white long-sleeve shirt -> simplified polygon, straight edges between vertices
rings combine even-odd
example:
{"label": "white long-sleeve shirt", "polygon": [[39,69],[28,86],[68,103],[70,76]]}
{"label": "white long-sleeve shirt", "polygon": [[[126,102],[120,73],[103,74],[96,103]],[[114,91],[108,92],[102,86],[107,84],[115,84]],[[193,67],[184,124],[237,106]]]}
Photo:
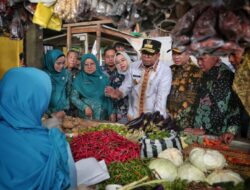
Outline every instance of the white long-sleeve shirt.
{"label": "white long-sleeve shirt", "polygon": [[[119,89],[123,94],[123,96],[129,95],[129,105],[128,116],[131,120],[139,116],[141,111],[145,112],[152,112],[159,111],[166,118],[167,114],[166,111],[166,107],[167,97],[170,91],[172,79],[172,73],[170,67],[164,62],[160,61],[150,68],[149,74],[147,75],[145,70],[146,70],[141,61],[138,61],[131,64],[128,72],[125,79]],[[144,96],[142,96],[143,90],[144,92]],[[139,103],[142,102],[142,104]]]}

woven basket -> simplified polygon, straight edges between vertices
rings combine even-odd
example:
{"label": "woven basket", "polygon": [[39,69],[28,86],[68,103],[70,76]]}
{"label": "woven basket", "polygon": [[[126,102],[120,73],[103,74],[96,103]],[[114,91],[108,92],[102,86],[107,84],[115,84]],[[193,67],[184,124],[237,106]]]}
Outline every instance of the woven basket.
{"label": "woven basket", "polygon": [[207,146],[196,144],[195,143],[183,149],[183,154],[185,158],[188,158],[189,154],[193,148],[198,147],[202,148],[209,149],[217,150],[224,155],[226,160],[227,160],[228,165],[226,168],[226,169],[230,169],[238,173],[243,177],[245,178],[250,177],[250,153],[238,150],[228,149],[217,147]]}

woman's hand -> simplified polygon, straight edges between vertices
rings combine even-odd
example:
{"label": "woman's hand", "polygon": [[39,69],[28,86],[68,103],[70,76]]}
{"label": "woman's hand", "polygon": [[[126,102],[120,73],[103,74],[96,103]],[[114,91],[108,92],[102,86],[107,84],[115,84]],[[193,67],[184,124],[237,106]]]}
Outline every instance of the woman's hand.
{"label": "woman's hand", "polygon": [[110,86],[108,86],[106,87],[104,92],[107,97],[110,97],[114,99],[118,99],[122,97],[122,95],[123,95],[121,91],[118,90],[120,89],[115,89],[112,87]]}
{"label": "woman's hand", "polygon": [[224,133],[221,137],[221,138],[226,144],[230,144],[234,138],[234,134],[227,132],[228,133]]}
{"label": "woman's hand", "polygon": [[109,119],[110,119],[111,122],[116,122],[116,114],[112,113],[114,114],[111,114]]}
{"label": "woman's hand", "polygon": [[112,97],[112,96],[114,93],[115,89],[113,87],[109,86],[107,86],[104,91],[105,95],[108,97]]}
{"label": "woman's hand", "polygon": [[86,107],[84,111],[86,116],[92,119],[92,117],[93,113],[91,108],[90,107]]}
{"label": "woman's hand", "polygon": [[52,114],[52,116],[57,118],[58,119],[63,119],[65,117],[66,113],[63,111],[58,111],[60,112],[56,112]]}

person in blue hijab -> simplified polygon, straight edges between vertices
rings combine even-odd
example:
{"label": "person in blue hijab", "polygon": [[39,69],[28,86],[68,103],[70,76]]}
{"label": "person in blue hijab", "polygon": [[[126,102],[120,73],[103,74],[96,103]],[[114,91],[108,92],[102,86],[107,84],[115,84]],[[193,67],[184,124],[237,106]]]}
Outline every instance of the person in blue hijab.
{"label": "person in blue hijab", "polygon": [[109,85],[109,80],[107,76],[102,72],[97,59],[93,54],[86,54],[81,57],[81,67],[82,69],[77,76],[73,82],[71,98],[72,103],[78,108],[80,117],[88,119],[103,120],[111,120],[113,112],[113,108],[111,99],[105,95],[104,91],[105,87]]}
{"label": "person in blue hijab", "polygon": [[61,51],[57,49],[53,49],[55,50],[50,50],[46,53],[44,57],[44,61],[45,71],[47,72],[51,79],[52,85],[52,93],[48,111],[46,112],[50,115],[54,116],[58,118],[63,118],[66,114],[66,113],[69,109],[70,105],[69,98],[71,90],[72,81],[71,80],[71,76],[70,72],[66,69],[64,68],[65,60],[65,56],[62,51]]}
{"label": "person in blue hijab", "polygon": [[60,132],[58,128],[48,129],[42,126],[41,118],[48,107],[52,88],[49,76],[44,72],[35,68],[14,68],[9,70],[3,77],[0,84],[0,137],[1,141],[0,146],[0,190],[61,190],[70,188],[70,179],[67,149],[67,142],[64,134]]}

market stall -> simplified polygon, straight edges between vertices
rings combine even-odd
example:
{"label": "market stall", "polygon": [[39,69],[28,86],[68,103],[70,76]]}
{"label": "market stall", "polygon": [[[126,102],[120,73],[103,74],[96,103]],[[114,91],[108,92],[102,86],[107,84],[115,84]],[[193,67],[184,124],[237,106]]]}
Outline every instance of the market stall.
{"label": "market stall", "polygon": [[[52,118],[43,120],[47,127],[59,127],[65,134],[70,145],[74,160],[79,170],[78,163],[82,160],[92,158],[98,163],[102,162],[106,167],[99,169],[106,174],[101,177],[89,170],[89,174],[93,174],[92,179],[82,179],[78,181],[78,185],[85,185],[92,189],[104,189],[116,184],[120,190],[145,189],[188,189],[192,190],[199,189],[209,190],[216,189],[242,190],[249,189],[250,168],[250,144],[248,140],[236,139],[229,144],[225,144],[218,137],[204,134],[198,134],[193,131],[180,131],[170,117],[165,118],[159,112],[143,113],[137,118],[124,125],[105,121],[96,121],[67,116],[61,121]],[[100,52],[100,39],[102,33],[121,38],[133,38],[133,34],[120,31],[125,28],[129,28],[131,33],[135,28],[136,24],[140,24],[141,33],[158,28],[162,28],[171,36],[174,45],[187,49],[191,54],[198,56],[204,53],[223,56],[233,52],[238,47],[250,48],[250,13],[249,2],[243,0],[238,3],[234,1],[217,3],[212,1],[204,5],[199,5],[194,1],[190,1],[189,8],[184,16],[177,13],[173,16],[173,11],[180,7],[180,2],[169,1],[72,1],[61,0],[56,2],[53,7],[41,5],[50,15],[45,22],[39,22],[34,17],[39,15],[37,4],[24,3],[25,10],[32,18],[33,23],[48,29],[61,30],[63,26],[67,31],[62,37],[67,37],[67,49],[73,45],[71,39],[73,34],[86,33],[96,33],[97,39],[97,52]],[[249,75],[243,70],[242,74],[245,87],[239,94],[244,105],[249,113],[249,92],[245,89],[249,82]],[[41,47],[41,30],[33,26],[32,42],[26,42],[27,52],[35,40]],[[20,39],[24,37],[22,32],[11,30],[10,39]],[[4,15],[5,20],[11,14],[3,13],[7,7],[12,10],[13,6],[0,6],[0,16]],[[95,21],[83,20],[98,17],[105,15],[105,19]],[[0,21],[0,32],[5,33],[7,23],[3,26]],[[21,20],[15,16],[15,21],[20,24]],[[7,1],[0,1],[1,5],[5,5]],[[54,25],[49,25],[50,21],[55,21]],[[105,24],[112,24],[112,28],[104,25]],[[32,20],[22,18],[27,22]],[[239,85],[236,85],[235,89],[239,89]],[[37,54],[34,49],[33,56]],[[188,3],[183,0],[183,4]],[[111,17],[107,21],[107,16]]]}
{"label": "market stall", "polygon": [[[105,161],[110,178],[91,184],[81,179],[80,187],[84,188],[84,183],[88,185],[88,189],[104,189],[112,184],[119,184],[121,189],[127,190],[139,188],[144,189],[217,189],[246,189],[248,184],[243,181],[248,179],[250,175],[250,143],[247,141],[244,142],[235,140],[229,145],[224,143],[216,137],[207,135],[198,136],[190,133],[184,134],[178,130],[170,118],[165,119],[157,112],[153,113],[146,113],[124,125],[117,123],[113,123],[102,121],[85,120],[68,116],[64,119],[60,125],[68,138],[71,148],[73,156],[76,162],[87,159],[94,158],[98,161]],[[91,176],[95,176],[89,171]]]}
{"label": "market stall", "polygon": [[129,40],[131,38],[136,38],[128,33],[122,32],[111,27],[106,26],[103,24],[113,23],[113,21],[111,20],[101,20],[99,21],[95,21],[78,23],[68,24],[64,24],[63,27],[67,28],[67,49],[70,49],[72,45],[72,40],[71,42],[72,35],[76,34],[87,33],[96,33],[96,47],[97,57],[100,58],[100,47],[102,33],[106,34],[110,36],[110,38],[117,38]]}

